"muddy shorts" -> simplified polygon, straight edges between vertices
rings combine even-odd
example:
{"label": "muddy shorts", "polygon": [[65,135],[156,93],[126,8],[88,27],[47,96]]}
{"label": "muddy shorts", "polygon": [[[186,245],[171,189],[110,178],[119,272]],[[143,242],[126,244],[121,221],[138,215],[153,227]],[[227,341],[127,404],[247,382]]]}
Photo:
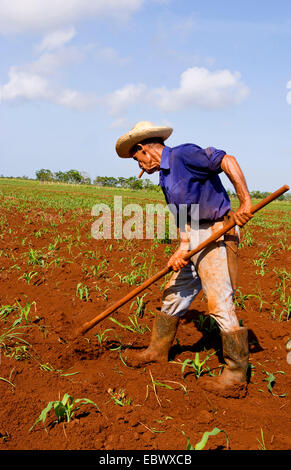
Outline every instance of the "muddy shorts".
{"label": "muddy shorts", "polygon": [[[226,243],[223,236],[218,240],[211,244],[191,258],[191,262],[179,271],[174,273],[164,289],[162,301],[162,312],[169,315],[181,317],[186,313],[194,299],[202,289],[207,300],[209,313],[215,320],[218,324],[219,328],[225,332],[231,331],[235,329],[239,326],[235,311],[233,299],[234,290],[231,282],[227,256]],[[223,227],[224,221],[211,222],[201,223],[198,230],[191,230],[190,235],[190,250],[194,249],[197,245],[211,236],[214,232],[219,230]]]}

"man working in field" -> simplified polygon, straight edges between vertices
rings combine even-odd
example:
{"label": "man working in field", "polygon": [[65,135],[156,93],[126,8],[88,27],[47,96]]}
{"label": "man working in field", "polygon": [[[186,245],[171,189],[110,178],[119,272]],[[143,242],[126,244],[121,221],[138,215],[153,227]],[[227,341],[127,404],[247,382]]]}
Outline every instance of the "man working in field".
{"label": "man working in field", "polygon": [[[221,375],[217,377],[202,377],[199,381],[202,387],[223,396],[238,396],[246,390],[248,359],[248,331],[246,327],[240,327],[235,312],[233,296],[236,287],[238,235],[235,229],[191,258],[190,262],[183,260],[184,256],[197,245],[197,232],[187,223],[184,228],[180,228],[180,246],[170,259],[168,264],[174,272],[164,291],[161,311],[156,312],[149,348],[129,359],[129,363],[138,366],[153,362],[168,362],[168,355],[177,331],[179,320],[187,311],[193,301],[202,288],[208,302],[209,314],[216,320],[221,334],[224,360],[226,364]],[[116,144],[116,151],[121,158],[134,158],[146,173],[160,172],[160,184],[168,204],[174,204],[178,209],[179,204],[199,204],[199,226],[198,235],[199,243],[210,237],[212,233],[220,229],[233,217],[237,225],[241,226],[251,218],[251,200],[243,174],[235,158],[218,149],[211,147],[203,149],[193,144],[186,144],[170,148],[163,143],[173,133],[170,127],[158,127],[147,121],[139,123],[128,133],[119,138]],[[235,215],[231,213],[230,201],[218,175],[223,170],[234,186],[241,205]]]}

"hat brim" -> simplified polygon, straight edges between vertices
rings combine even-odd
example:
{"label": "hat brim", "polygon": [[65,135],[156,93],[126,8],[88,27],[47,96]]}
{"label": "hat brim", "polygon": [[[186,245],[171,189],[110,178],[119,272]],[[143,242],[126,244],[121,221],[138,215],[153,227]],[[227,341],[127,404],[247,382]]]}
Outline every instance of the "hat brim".
{"label": "hat brim", "polygon": [[131,158],[130,151],[133,146],[142,141],[146,139],[153,138],[160,138],[164,141],[173,133],[173,129],[169,127],[157,127],[150,129],[142,129],[128,132],[119,138],[116,144],[116,151],[120,158]]}

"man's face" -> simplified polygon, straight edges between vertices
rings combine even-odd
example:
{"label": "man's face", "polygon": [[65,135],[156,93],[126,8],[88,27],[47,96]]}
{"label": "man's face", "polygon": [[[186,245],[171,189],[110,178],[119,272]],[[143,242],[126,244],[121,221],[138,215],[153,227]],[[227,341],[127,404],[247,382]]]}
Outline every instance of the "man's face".
{"label": "man's face", "polygon": [[160,168],[160,160],[161,159],[157,158],[157,154],[155,150],[145,144],[137,144],[136,149],[132,154],[133,159],[137,161],[138,161],[139,167],[145,171],[146,173],[151,174],[159,170]]}

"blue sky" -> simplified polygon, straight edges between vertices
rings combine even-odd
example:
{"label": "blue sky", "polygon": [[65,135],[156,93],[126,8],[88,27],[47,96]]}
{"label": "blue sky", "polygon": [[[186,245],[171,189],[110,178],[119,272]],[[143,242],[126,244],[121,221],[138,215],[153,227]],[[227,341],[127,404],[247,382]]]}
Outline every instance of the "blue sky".
{"label": "blue sky", "polygon": [[[291,126],[291,78],[290,55],[291,33],[291,3],[286,0],[264,0],[239,2],[210,0],[206,2],[191,0],[35,0],[0,0],[0,175],[35,177],[35,171],[41,168],[66,171],[75,168],[92,176],[131,176],[139,174],[136,161],[119,159],[115,152],[115,141],[140,120],[149,120],[158,125],[171,125],[175,130],[167,142],[170,147],[191,141],[203,147],[214,146],[236,156],[245,174],[249,188],[272,191],[286,183],[290,185],[291,163],[290,130]],[[231,183],[223,176],[226,187],[232,189]],[[155,183],[159,180],[156,173],[151,178]]]}

